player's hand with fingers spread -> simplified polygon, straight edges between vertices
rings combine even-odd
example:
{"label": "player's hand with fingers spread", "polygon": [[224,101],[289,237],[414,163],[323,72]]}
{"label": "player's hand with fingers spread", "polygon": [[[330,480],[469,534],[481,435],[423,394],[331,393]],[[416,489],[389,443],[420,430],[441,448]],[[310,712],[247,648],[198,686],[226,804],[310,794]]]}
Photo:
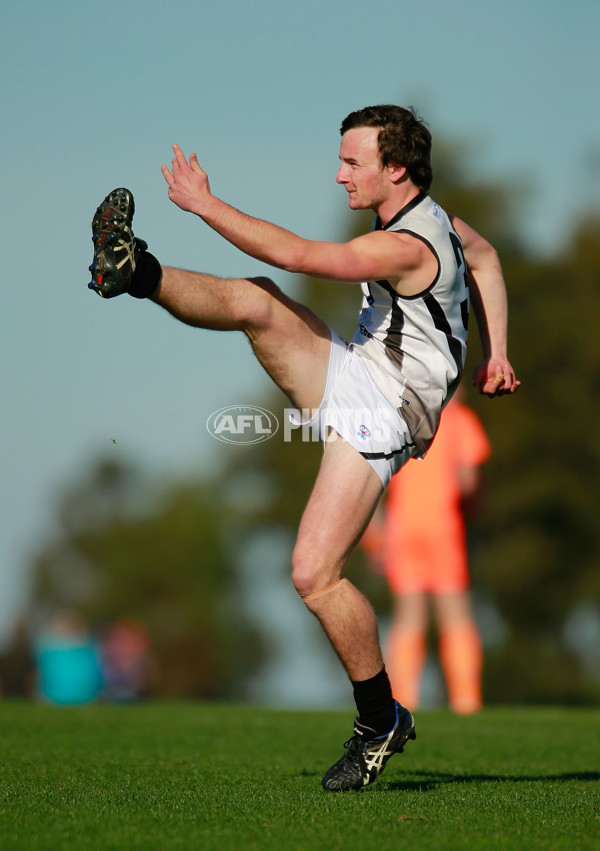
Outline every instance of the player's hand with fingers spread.
{"label": "player's hand with fingers spread", "polygon": [[514,371],[510,363],[507,359],[498,359],[490,358],[477,366],[474,371],[473,380],[473,386],[478,387],[481,394],[493,397],[515,392],[519,387],[521,382],[515,378]]}
{"label": "player's hand with fingers spread", "polygon": [[171,170],[165,165],[160,166],[162,173],[168,185],[168,193],[170,200],[182,209],[200,215],[205,203],[211,198],[208,176],[199,164],[196,153],[191,154],[188,162],[180,147],[175,143],[173,147],[174,155],[171,165]]}

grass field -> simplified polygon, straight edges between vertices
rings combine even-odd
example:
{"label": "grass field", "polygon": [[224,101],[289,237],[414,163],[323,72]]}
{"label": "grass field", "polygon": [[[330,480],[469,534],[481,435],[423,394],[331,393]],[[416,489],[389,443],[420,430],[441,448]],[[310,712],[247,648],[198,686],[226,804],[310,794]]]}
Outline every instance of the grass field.
{"label": "grass field", "polygon": [[54,708],[30,703],[0,703],[0,850],[13,849],[279,849],[348,849],[352,851],[394,849],[600,849],[600,713],[593,710],[541,709],[488,709],[476,716],[462,719],[444,711],[417,713],[417,741],[409,743],[404,754],[393,758],[377,783],[359,792],[332,794],[320,789],[321,773],[340,755],[351,730],[351,712],[287,712],[216,704],[190,703]]}

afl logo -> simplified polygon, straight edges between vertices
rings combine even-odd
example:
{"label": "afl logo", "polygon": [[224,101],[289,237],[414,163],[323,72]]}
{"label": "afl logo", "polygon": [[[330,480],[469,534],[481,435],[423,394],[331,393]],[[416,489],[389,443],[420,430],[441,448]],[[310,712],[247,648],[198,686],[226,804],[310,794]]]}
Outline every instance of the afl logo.
{"label": "afl logo", "polygon": [[263,442],[269,439],[278,431],[279,425],[278,421],[274,414],[267,410],[256,406],[228,406],[220,409],[212,413],[207,420],[206,425],[208,432],[219,441],[232,444],[253,444]]}
{"label": "afl logo", "polygon": [[359,428],[356,435],[362,438],[360,439],[367,440],[372,436],[370,429],[364,424],[359,426]]}

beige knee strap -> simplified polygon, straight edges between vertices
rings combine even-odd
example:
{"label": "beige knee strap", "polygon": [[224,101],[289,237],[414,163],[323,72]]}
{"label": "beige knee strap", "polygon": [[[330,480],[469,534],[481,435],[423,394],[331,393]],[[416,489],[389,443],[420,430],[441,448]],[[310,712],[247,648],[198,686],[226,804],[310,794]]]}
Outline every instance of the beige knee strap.
{"label": "beige knee strap", "polygon": [[341,584],[344,580],[344,577],[341,577],[331,583],[323,588],[317,591],[307,595],[301,595],[304,602],[306,603],[311,602],[319,598],[328,594]]}

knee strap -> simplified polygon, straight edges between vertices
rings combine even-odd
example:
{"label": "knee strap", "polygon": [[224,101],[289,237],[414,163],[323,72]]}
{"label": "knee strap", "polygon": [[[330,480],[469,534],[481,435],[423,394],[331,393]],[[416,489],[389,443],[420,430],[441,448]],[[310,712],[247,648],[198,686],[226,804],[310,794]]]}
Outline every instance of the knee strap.
{"label": "knee strap", "polygon": [[337,579],[323,588],[315,592],[305,595],[301,595],[304,603],[308,603],[313,601],[331,592],[337,587],[344,581],[344,577],[342,577]]}

